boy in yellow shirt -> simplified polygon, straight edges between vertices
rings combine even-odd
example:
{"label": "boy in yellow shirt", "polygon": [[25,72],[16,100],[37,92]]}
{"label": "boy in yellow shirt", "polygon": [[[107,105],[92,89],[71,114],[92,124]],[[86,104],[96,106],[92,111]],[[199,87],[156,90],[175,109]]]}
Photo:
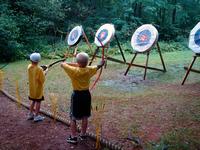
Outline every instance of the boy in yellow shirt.
{"label": "boy in yellow shirt", "polygon": [[67,140],[68,143],[77,144],[77,129],[76,120],[82,120],[81,134],[78,137],[82,140],[86,138],[86,133],[88,122],[88,117],[90,117],[91,113],[91,97],[89,89],[89,86],[91,77],[95,75],[98,69],[99,69],[103,66],[105,62],[103,60],[99,65],[95,66],[87,66],[89,57],[87,53],[81,52],[82,53],[77,54],[76,59],[77,63],[61,63],[61,66],[67,74],[71,80],[73,89],[73,92],[71,97],[70,116],[71,120],[70,122],[71,134],[69,138]]}
{"label": "boy in yellow shirt", "polygon": [[[43,70],[38,64],[41,59],[41,57],[39,53],[32,53],[30,56],[31,65],[30,63],[28,66],[28,72],[29,90],[29,100],[31,100],[32,101],[30,107],[30,112],[28,118],[28,120],[34,120],[34,122],[43,121],[44,119],[45,118],[39,115],[41,101],[45,100],[44,99],[43,91],[45,79],[45,75],[48,70],[48,69],[44,71]],[[35,113],[34,110],[34,106],[35,108]]]}

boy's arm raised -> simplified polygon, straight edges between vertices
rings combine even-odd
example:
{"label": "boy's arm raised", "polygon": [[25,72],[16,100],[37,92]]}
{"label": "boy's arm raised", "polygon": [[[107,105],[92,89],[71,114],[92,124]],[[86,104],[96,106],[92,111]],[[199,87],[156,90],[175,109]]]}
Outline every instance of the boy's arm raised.
{"label": "boy's arm raised", "polygon": [[75,67],[76,67],[80,66],[76,63],[70,63],[62,62],[61,65],[61,67],[64,67],[65,64]]}
{"label": "boy's arm raised", "polygon": [[78,63],[66,63],[69,65],[74,67],[78,67],[79,66]]}

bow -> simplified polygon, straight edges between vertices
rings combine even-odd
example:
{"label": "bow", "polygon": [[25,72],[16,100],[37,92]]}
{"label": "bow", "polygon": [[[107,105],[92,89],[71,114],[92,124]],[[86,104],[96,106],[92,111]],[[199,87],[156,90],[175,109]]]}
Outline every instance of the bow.
{"label": "bow", "polygon": [[48,69],[54,65],[60,62],[65,61],[66,58],[60,60],[58,60],[48,65],[41,65],[40,68],[41,66],[44,71],[47,69]]}
{"label": "bow", "polygon": [[71,56],[66,52],[64,55],[64,58],[63,58],[52,63],[48,65],[41,65],[41,66],[44,71],[50,68],[56,64],[60,62],[66,61],[65,60],[69,57]]}
{"label": "bow", "polygon": [[[96,79],[90,88],[90,91],[92,91],[95,87],[97,83],[100,79],[103,69],[103,66],[102,68],[101,66],[100,71]],[[105,58],[104,57],[104,47],[100,39],[96,36],[95,36],[100,43],[102,48],[102,55],[101,59],[103,62]]]}

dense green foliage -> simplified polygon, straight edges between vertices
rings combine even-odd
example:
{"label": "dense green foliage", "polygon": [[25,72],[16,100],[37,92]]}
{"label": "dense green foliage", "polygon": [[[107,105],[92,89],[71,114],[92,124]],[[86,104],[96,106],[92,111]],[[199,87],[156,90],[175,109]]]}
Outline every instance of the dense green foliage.
{"label": "dense green foliage", "polygon": [[130,40],[132,34],[137,27],[143,24],[148,23],[154,24],[159,31],[161,40],[166,41],[182,41],[183,39],[188,37],[189,32],[200,19],[200,0],[83,0],[85,1],[77,0],[5,0],[0,2],[0,61],[10,61],[14,59],[19,58],[37,49],[44,51],[55,50],[55,43],[65,40],[66,33],[70,31],[71,28],[78,24],[82,24],[90,39],[90,40],[94,40],[91,34],[91,30],[95,32],[103,23],[113,23],[115,26],[121,42],[125,43]]}

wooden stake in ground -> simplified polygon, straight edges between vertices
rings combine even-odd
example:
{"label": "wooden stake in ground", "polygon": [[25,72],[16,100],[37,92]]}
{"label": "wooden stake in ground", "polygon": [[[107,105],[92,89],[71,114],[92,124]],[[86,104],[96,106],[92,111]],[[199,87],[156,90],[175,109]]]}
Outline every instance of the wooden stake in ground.
{"label": "wooden stake in ground", "polygon": [[20,95],[19,87],[19,83],[17,79],[15,82],[16,86],[16,95],[18,108],[21,108],[21,105],[22,101]]}
{"label": "wooden stake in ground", "polygon": [[104,110],[105,104],[101,104],[96,106],[92,109],[94,113],[94,122],[96,134],[96,142],[95,149],[98,150],[101,148],[100,141],[100,140],[102,133],[102,114]]}
{"label": "wooden stake in ground", "polygon": [[51,102],[51,112],[53,115],[54,121],[55,123],[56,119],[58,111],[58,98],[55,93],[50,93],[50,97],[49,95]]}

